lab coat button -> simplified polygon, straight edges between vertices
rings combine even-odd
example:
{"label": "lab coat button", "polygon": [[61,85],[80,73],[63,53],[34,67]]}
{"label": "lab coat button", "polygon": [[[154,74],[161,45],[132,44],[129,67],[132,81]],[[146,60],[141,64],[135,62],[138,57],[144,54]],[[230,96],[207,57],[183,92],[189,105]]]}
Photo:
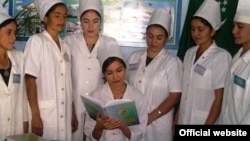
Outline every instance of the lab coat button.
{"label": "lab coat button", "polygon": [[91,70],[91,68],[88,68],[88,70]]}
{"label": "lab coat button", "polygon": [[8,118],[8,121],[10,121],[10,118]]}
{"label": "lab coat button", "polygon": [[62,118],[63,118],[63,115],[59,116]]}
{"label": "lab coat button", "polygon": [[63,105],[64,103],[62,100],[61,104]]}
{"label": "lab coat button", "polygon": [[88,58],[91,59],[93,57],[89,56]]}
{"label": "lab coat button", "polygon": [[63,60],[60,60],[60,63],[63,63]]}
{"label": "lab coat button", "polygon": [[61,73],[61,77],[62,76],[65,74]]}
{"label": "lab coat button", "polygon": [[60,89],[63,91],[64,91],[64,88]]}
{"label": "lab coat button", "polygon": [[116,133],[112,133],[112,135],[116,135]]}
{"label": "lab coat button", "polygon": [[141,80],[139,80],[139,83],[141,83]]}

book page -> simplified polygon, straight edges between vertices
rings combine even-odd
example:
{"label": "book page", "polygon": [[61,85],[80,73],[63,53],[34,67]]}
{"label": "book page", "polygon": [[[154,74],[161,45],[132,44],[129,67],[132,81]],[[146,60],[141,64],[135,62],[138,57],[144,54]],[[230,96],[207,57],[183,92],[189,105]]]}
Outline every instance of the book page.
{"label": "book page", "polygon": [[127,99],[115,99],[117,100],[110,101],[107,103],[106,103],[104,107],[106,107],[114,105],[118,105],[119,104],[131,102],[133,100]]}
{"label": "book page", "polygon": [[82,100],[83,103],[89,115],[92,119],[96,120],[96,113],[98,112],[100,113],[102,117],[104,117],[103,106],[102,108],[102,103],[98,100],[89,96],[81,96]]}
{"label": "book page", "polygon": [[130,101],[124,100],[125,101],[120,101],[114,102],[117,100],[113,101],[112,101],[110,105],[106,106],[105,110],[105,114],[112,118],[122,121],[126,126],[130,126],[139,124],[140,123],[138,114],[136,106],[134,101],[128,100]]}

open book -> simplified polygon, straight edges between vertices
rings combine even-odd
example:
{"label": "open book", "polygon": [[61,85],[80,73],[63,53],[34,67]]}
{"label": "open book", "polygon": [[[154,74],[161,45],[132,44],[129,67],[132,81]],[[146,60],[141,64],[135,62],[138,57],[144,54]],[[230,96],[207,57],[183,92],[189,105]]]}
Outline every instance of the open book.
{"label": "open book", "polygon": [[48,140],[47,140],[41,137],[31,133],[26,133],[28,134],[23,134],[17,135],[7,136],[7,141],[50,141]]}
{"label": "open book", "polygon": [[136,125],[140,123],[136,107],[135,102],[129,99],[119,99],[111,101],[104,105],[99,100],[89,96],[81,96],[83,103],[87,111],[87,112],[92,119],[96,120],[96,113],[98,112],[100,113],[102,117],[107,117],[107,116],[121,121],[127,126]]}

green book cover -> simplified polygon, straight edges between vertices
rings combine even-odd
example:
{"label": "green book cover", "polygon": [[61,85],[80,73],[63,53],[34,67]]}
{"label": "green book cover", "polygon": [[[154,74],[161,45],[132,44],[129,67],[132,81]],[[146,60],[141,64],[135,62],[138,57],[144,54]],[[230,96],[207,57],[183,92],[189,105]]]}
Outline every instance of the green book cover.
{"label": "green book cover", "polygon": [[21,135],[17,135],[7,136],[7,141],[50,141],[48,140],[47,140],[41,137],[34,134],[19,134]]}
{"label": "green book cover", "polygon": [[136,125],[140,123],[138,114],[135,102],[129,99],[119,99],[111,101],[103,105],[99,100],[89,96],[81,96],[82,98],[83,103],[90,117],[95,120],[96,118],[96,112],[99,112],[102,116],[103,117],[107,117],[107,116],[121,121],[127,126],[129,126]]}

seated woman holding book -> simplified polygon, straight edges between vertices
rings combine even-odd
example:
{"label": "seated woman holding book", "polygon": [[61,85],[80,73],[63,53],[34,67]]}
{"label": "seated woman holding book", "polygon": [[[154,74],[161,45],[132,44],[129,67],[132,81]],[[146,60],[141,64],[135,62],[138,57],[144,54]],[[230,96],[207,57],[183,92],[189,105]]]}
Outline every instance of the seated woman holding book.
{"label": "seated woman holding book", "polygon": [[[107,102],[116,101],[120,99],[129,99],[135,102],[137,112],[139,119],[139,123],[135,125],[127,126],[125,125],[124,121],[119,120],[113,117],[103,116],[99,113],[96,114],[96,119],[94,120],[87,115],[85,127],[85,134],[93,140],[108,141],[129,141],[127,140],[134,141],[141,140],[146,128],[147,120],[146,105],[143,94],[138,90],[134,87],[130,86],[125,80],[126,74],[126,66],[125,62],[121,59],[117,57],[108,57],[104,62],[102,66],[102,71],[104,75],[105,83],[94,91],[90,96],[97,99],[103,103],[104,106]],[[132,112],[127,114],[133,114]]]}

